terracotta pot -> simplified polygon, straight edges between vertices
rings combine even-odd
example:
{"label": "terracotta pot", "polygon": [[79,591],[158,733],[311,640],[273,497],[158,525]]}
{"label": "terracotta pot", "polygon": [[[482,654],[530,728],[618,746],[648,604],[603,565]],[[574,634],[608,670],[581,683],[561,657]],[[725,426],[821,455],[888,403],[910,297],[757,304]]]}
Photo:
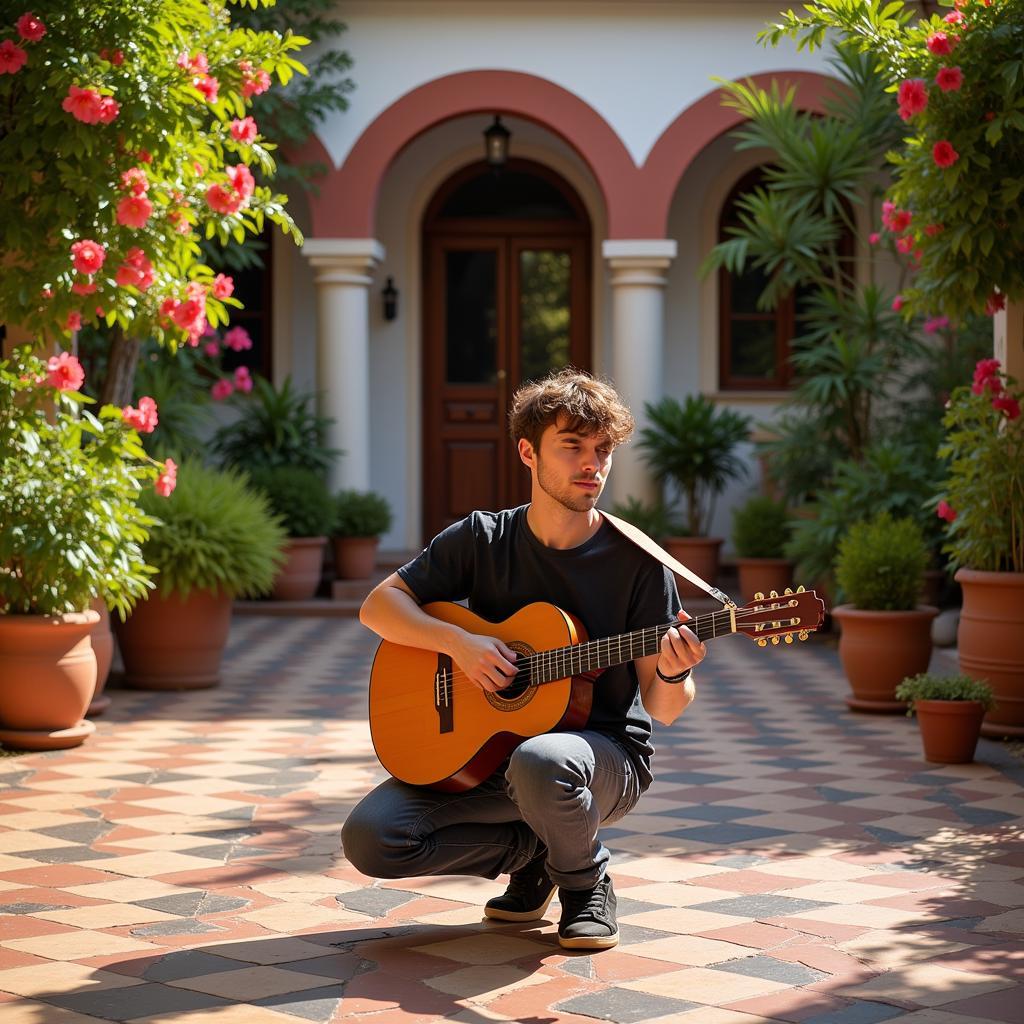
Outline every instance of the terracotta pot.
{"label": "terracotta pot", "polygon": [[984,715],[984,706],[978,701],[916,700],[914,707],[919,723],[925,759],[930,762],[955,764],[972,762]]}
{"label": "terracotta pot", "polygon": [[739,596],[735,599],[741,604],[753,599],[755,593],[761,593],[768,596],[773,589],[780,595],[787,588],[792,588],[793,582],[794,565],[791,560],[779,558],[737,558]]}
{"label": "terracotta pot", "polygon": [[1024,573],[991,572],[960,568],[954,578],[962,586],[963,606],[958,629],[958,652],[961,671],[966,675],[990,683],[997,704],[985,717],[982,727],[982,736],[1024,738]]}
{"label": "terracotta pot", "polygon": [[109,708],[112,699],[103,692],[108,677],[113,657],[114,639],[111,627],[109,612],[103,599],[96,598],[91,604],[91,608],[98,613],[99,619],[92,629],[90,635],[91,643],[97,660],[97,678],[94,694],[86,712],[88,716],[99,715]]}
{"label": "terracotta pot", "polygon": [[320,583],[324,550],[326,543],[326,537],[289,538],[284,550],[285,561],[275,579],[271,594],[272,598],[278,600],[309,600],[314,596]]}
{"label": "terracotta pot", "polygon": [[881,713],[905,712],[907,703],[896,700],[894,691],[903,678],[927,671],[932,649],[931,621],[939,612],[934,606],[919,605],[916,609],[903,611],[879,611],[858,609],[845,603],[834,608],[831,613],[840,624],[839,656],[854,696],[845,702],[852,710]]}
{"label": "terracotta pot", "polygon": [[[723,538],[701,537],[667,537],[664,542],[665,549],[686,567],[710,584],[716,585],[719,563],[719,550],[723,542]],[[687,598],[709,596],[703,591],[676,574],[677,587],[681,599],[685,602]]]}
{"label": "terracotta pot", "polygon": [[96,727],[82,719],[96,687],[96,659],[88,634],[99,618],[97,611],[88,611],[54,616],[5,614],[0,618],[0,742],[12,748],[40,750],[78,746]]}
{"label": "terracotta pot", "polygon": [[221,660],[230,627],[232,601],[229,596],[194,590],[186,599],[174,594],[166,598],[153,591],[146,600],[137,603],[126,623],[118,623],[116,627],[128,685],[141,689],[178,690],[207,688],[219,684]]}
{"label": "terracotta pot", "polygon": [[379,541],[379,537],[336,537],[332,539],[336,574],[340,579],[365,579],[373,576],[376,566],[376,554]]}

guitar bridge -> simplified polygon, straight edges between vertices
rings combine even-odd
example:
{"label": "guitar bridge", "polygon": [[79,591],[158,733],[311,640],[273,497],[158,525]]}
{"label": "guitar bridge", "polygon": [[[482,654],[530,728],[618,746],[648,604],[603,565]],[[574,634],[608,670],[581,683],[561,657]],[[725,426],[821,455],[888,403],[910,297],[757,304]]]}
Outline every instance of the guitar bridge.
{"label": "guitar bridge", "polygon": [[453,663],[450,657],[438,654],[437,670],[434,677],[435,702],[435,709],[438,715],[440,733],[448,733],[454,731],[454,708]]}

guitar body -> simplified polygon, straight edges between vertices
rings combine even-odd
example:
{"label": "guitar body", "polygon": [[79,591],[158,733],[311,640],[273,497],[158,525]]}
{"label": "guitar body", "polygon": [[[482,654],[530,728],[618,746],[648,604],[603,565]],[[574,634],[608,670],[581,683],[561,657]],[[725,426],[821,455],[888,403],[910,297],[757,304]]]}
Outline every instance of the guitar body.
{"label": "guitar body", "polygon": [[[445,791],[467,791],[486,779],[515,747],[526,738],[557,730],[583,728],[590,714],[594,673],[547,682],[542,686],[526,683],[488,694],[469,681],[448,658],[435,652],[381,641],[372,666],[369,693],[369,713],[372,739],[379,761],[390,774],[401,781]],[[503,622],[491,623],[458,604],[439,601],[422,607],[429,615],[477,634],[496,637],[523,656],[586,641],[582,624],[552,604],[538,602],[525,607]]]}

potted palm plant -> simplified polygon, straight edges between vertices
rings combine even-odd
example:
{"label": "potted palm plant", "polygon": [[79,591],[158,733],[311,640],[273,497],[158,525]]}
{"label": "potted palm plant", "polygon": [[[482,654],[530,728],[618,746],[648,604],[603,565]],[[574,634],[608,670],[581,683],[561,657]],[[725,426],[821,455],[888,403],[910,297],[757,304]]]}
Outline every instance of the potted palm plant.
{"label": "potted palm plant", "polygon": [[390,505],[383,496],[371,491],[348,490],[340,491],[335,497],[335,522],[332,536],[336,573],[341,579],[364,579],[372,576],[375,566],[379,537],[391,527],[392,515]]}
{"label": "potted palm plant", "polygon": [[765,495],[756,495],[734,510],[732,538],[736,553],[740,595],[749,600],[755,593],[782,592],[793,583],[793,562],[784,556],[784,548],[790,535],[790,518],[785,504]]}
{"label": "potted palm plant", "polygon": [[[737,446],[750,435],[750,418],[717,406],[705,397],[690,395],[682,404],[670,396],[645,407],[649,425],[640,430],[639,446],[658,481],[675,488],[681,501],[684,536],[666,537],[664,546],[673,556],[710,583],[714,583],[718,571],[719,549],[724,539],[707,536],[712,519],[715,500],[729,481],[744,474],[747,468],[737,455]],[[686,581],[678,580],[681,596],[703,596],[702,592]]]}
{"label": "potted palm plant", "polygon": [[967,763],[973,760],[984,714],[995,704],[992,689],[988,684],[963,675],[941,677],[926,672],[903,680],[896,690],[896,697],[909,703],[907,715],[917,714],[925,760],[938,763]]}
{"label": "potted palm plant", "polygon": [[922,572],[929,556],[921,527],[911,518],[895,519],[885,511],[871,520],[854,524],[840,542],[835,567],[836,581],[847,601],[832,610],[841,628],[839,656],[854,695],[846,701],[852,710],[872,712],[896,712],[905,710],[905,704],[894,696],[896,687],[904,678],[927,670],[931,654],[931,621],[938,613],[937,607],[917,604]]}
{"label": "potted palm plant", "polygon": [[641,529],[650,537],[659,542],[668,537],[679,535],[681,527],[663,501],[645,502],[631,496],[626,501],[612,505],[612,514]]}
{"label": "potted palm plant", "polygon": [[[139,495],[164,469],[144,453],[137,436],[135,411],[105,405],[96,415],[86,408],[94,401],[80,392],[85,374],[76,357],[64,352],[44,362],[25,345],[0,362],[0,580],[0,741],[11,747],[29,749],[75,747],[95,729],[83,716],[95,695],[98,673],[90,632],[102,623],[94,601],[125,614],[148,589],[152,572],[142,550],[154,519],[137,506]],[[169,493],[166,470],[160,492]],[[154,507],[166,500],[157,496]]]}
{"label": "potted palm plant", "polygon": [[313,597],[320,583],[324,547],[335,518],[334,502],[328,488],[320,473],[301,467],[279,466],[254,469],[249,474],[252,485],[265,493],[272,511],[283,523],[288,539],[284,549],[284,560],[274,580],[270,596],[277,600],[307,600]]}
{"label": "potted palm plant", "polygon": [[187,460],[179,470],[176,489],[170,500],[160,507],[147,494],[141,499],[144,509],[160,516],[143,548],[145,559],[157,569],[156,590],[146,601],[140,602],[126,622],[117,628],[128,684],[144,689],[193,689],[214,686],[219,682],[221,657],[229,631],[232,600],[236,597],[257,596],[269,590],[282,559],[286,533],[264,494],[250,486],[246,475],[236,470],[215,470]]}

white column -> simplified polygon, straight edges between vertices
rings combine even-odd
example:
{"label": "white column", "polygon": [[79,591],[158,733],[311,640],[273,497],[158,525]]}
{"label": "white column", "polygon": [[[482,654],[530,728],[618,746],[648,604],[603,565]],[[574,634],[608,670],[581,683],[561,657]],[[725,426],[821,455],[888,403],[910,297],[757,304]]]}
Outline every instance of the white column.
{"label": "white column", "polygon": [[999,359],[1005,372],[1016,379],[1020,383],[1024,383],[1024,303],[1008,301],[1005,309],[996,313],[994,317],[994,357]]}
{"label": "white column", "polygon": [[302,250],[314,269],[317,292],[317,384],[321,412],[335,421],[328,431],[328,444],[343,451],[328,480],[332,489],[349,488],[367,491],[370,487],[369,291],[374,272],[384,257],[384,247],[375,239],[340,239],[315,238],[306,240]]}
{"label": "white column", "polygon": [[[676,240],[664,239],[605,240],[601,251],[608,262],[612,292],[613,380],[620,393],[627,402],[637,422],[637,434],[647,423],[643,404],[657,401],[663,394],[665,316],[664,312],[666,272],[677,252]],[[634,497],[648,502],[657,496],[657,487],[637,447],[635,435],[633,442],[616,453],[610,485],[612,499],[617,502]]]}

